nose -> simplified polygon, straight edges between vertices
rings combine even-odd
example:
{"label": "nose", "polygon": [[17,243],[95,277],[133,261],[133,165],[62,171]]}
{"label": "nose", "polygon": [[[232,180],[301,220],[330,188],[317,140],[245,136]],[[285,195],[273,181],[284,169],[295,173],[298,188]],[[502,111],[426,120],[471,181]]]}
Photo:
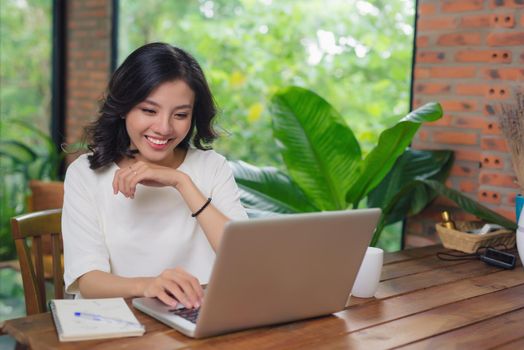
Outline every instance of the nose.
{"label": "nose", "polygon": [[169,115],[162,114],[157,117],[159,118],[155,118],[155,122],[153,124],[151,128],[152,131],[159,135],[168,135],[172,133],[173,129],[171,122],[171,119]]}

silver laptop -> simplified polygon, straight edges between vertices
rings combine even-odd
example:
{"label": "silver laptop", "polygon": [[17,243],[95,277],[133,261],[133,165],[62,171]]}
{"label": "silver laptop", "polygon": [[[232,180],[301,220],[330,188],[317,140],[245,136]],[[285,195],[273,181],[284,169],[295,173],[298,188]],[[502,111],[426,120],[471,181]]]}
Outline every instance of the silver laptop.
{"label": "silver laptop", "polygon": [[133,305],[138,309],[190,337],[201,338],[254,327],[287,322],[330,314],[344,309],[362,260],[380,215],[380,209],[360,209],[355,210],[286,215],[230,222],[226,226],[202,305],[198,310],[170,307],[155,298],[134,298]]}

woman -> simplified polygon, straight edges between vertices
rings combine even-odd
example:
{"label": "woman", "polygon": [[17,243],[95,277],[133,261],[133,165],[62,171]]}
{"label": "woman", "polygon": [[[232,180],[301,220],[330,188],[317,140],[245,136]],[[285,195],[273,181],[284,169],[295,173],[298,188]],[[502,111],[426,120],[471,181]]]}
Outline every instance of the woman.
{"label": "woman", "polygon": [[213,98],[201,68],[194,58],[182,50],[163,43],[152,43],[141,47],[132,53],[113,74],[97,120],[87,130],[90,154],[81,156],[69,166],[66,174],[64,204],[62,218],[65,264],[64,278],[67,292],[89,298],[146,296],[158,298],[168,305],[174,306],[179,302],[189,308],[198,308],[204,298],[200,282],[207,282],[226,222],[247,217],[239,199],[238,188],[225,158],[204,147],[216,137],[211,124],[216,112]]}

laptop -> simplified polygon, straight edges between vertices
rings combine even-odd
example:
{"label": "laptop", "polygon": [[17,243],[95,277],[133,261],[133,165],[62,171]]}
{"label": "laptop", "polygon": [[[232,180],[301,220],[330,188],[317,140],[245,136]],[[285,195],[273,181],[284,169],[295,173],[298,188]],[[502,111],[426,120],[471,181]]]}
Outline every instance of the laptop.
{"label": "laptop", "polygon": [[202,338],[249,328],[288,322],[331,314],[343,310],[380,215],[380,209],[358,209],[354,210],[286,215],[228,222],[226,226],[201,307],[196,310],[168,306],[156,298],[135,298],[132,302],[134,307],[190,337]]}

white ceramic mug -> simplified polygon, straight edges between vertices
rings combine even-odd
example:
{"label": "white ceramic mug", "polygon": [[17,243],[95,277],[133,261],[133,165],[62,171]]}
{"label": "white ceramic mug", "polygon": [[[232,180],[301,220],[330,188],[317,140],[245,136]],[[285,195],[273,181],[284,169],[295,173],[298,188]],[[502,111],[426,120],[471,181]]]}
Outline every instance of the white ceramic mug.
{"label": "white ceramic mug", "polygon": [[383,263],[383,249],[372,247],[368,247],[355,281],[351,294],[356,297],[365,298],[370,298],[374,296],[378,288],[380,280]]}

